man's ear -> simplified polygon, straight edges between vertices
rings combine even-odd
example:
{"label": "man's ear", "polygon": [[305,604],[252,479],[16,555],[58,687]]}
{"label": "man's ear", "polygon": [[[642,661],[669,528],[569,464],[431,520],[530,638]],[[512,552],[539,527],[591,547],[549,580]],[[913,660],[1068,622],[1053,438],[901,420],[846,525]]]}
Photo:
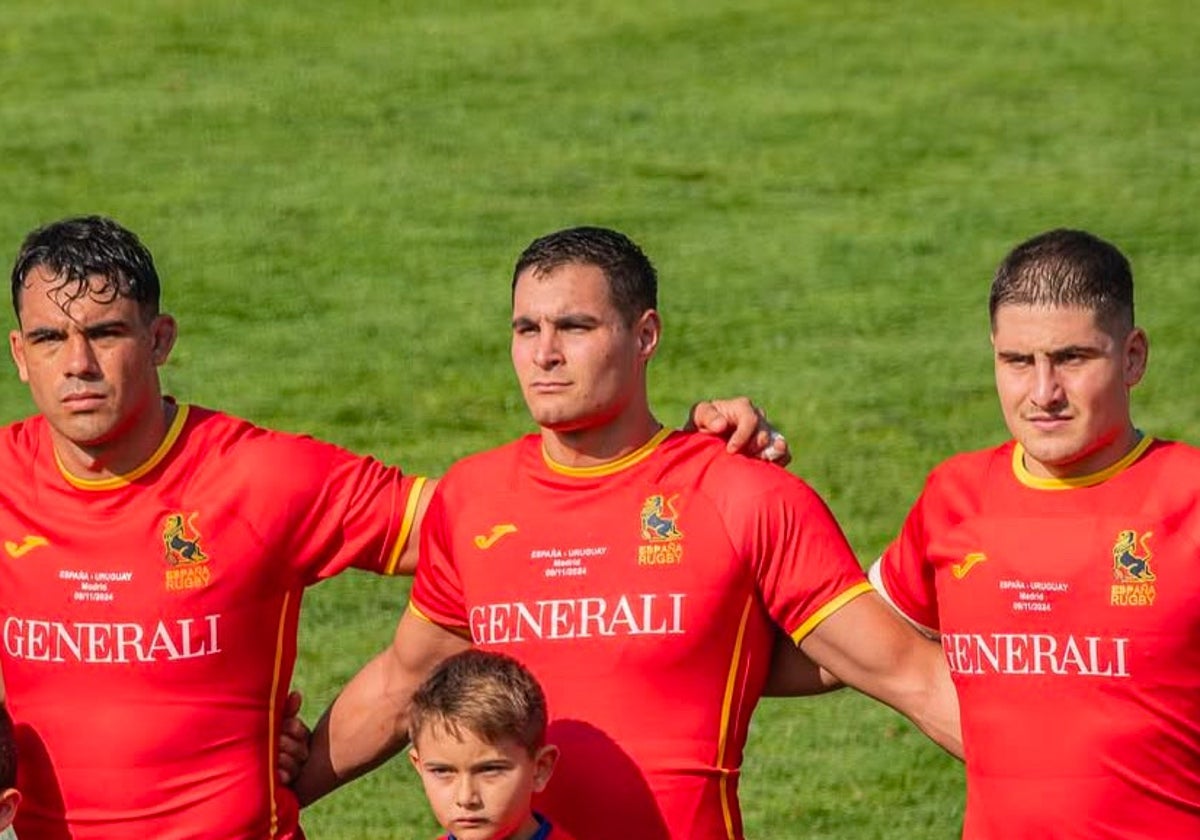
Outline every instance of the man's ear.
{"label": "man's ear", "polygon": [[15,817],[21,798],[19,791],[14,788],[9,788],[4,790],[0,795],[0,832],[10,827]]}
{"label": "man's ear", "polygon": [[25,362],[24,343],[23,336],[19,329],[11,331],[9,335],[10,343],[10,353],[18,372],[19,378],[21,382],[26,383],[29,381]]}
{"label": "man's ear", "polygon": [[1140,328],[1135,327],[1125,339],[1124,350],[1125,361],[1124,379],[1127,387],[1132,387],[1139,383],[1144,375],[1148,364],[1149,342],[1146,333]]}
{"label": "man's ear", "polygon": [[644,312],[634,324],[634,329],[638,342],[639,354],[644,361],[648,361],[655,353],[661,337],[661,319],[657,310],[649,309]]}
{"label": "man's ear", "polygon": [[152,351],[154,364],[158,366],[165,364],[176,341],[178,330],[177,321],[171,316],[164,313],[156,316],[151,324]]}

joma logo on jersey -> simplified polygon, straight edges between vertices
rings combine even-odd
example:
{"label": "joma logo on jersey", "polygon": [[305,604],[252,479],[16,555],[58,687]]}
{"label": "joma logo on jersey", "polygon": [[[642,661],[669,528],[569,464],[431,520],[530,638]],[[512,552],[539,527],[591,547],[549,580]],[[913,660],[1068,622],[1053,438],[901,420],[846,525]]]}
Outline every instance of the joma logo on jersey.
{"label": "joma logo on jersey", "polygon": [[684,535],[677,526],[678,513],[673,504],[677,496],[666,499],[660,493],[646,498],[641,511],[641,537],[648,542],[638,547],[638,564],[643,566],[670,565],[679,564],[682,560],[683,549],[680,543]]}
{"label": "joma logo on jersey", "polygon": [[44,537],[36,535],[26,535],[20,543],[15,542],[10,540],[5,542],[5,549],[8,555],[13,558],[18,558],[37,548],[49,546],[50,542]]}
{"label": "joma logo on jersey", "polygon": [[198,513],[194,512],[185,519],[183,513],[172,513],[164,518],[162,537],[165,549],[165,561],[169,567],[165,573],[165,588],[170,591],[176,591],[202,588],[211,581],[211,573],[207,563],[208,557],[201,547],[201,535],[195,523]]}
{"label": "joma logo on jersey", "polygon": [[978,564],[986,561],[987,557],[984,553],[978,552],[973,552],[965,555],[961,562],[951,564],[951,572],[954,578],[958,580],[962,579]]}
{"label": "joma logo on jersey", "polygon": [[509,534],[516,533],[518,529],[512,523],[502,523],[493,526],[487,535],[476,535],[474,538],[474,543],[476,547],[482,550],[487,550],[494,544],[503,537]]}
{"label": "joma logo on jersey", "polygon": [[1153,532],[1147,532],[1139,536],[1133,529],[1120,531],[1112,549],[1114,582],[1110,594],[1110,606],[1152,606],[1156,597],[1156,577],[1150,565],[1153,555],[1147,543]]}

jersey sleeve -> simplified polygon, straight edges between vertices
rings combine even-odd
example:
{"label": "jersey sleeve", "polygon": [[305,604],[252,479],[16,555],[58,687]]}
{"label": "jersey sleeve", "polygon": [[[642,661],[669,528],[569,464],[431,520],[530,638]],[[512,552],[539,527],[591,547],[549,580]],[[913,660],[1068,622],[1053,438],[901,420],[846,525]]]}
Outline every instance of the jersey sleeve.
{"label": "jersey sleeve", "polygon": [[743,533],[734,535],[754,564],[754,573],[761,598],[772,619],[798,643],[822,621],[842,606],[871,588],[846,539],[829,509],[816,493],[799,479],[789,475],[782,480],[774,481],[768,491],[742,502],[753,507],[743,515],[729,518],[731,522],[741,521],[753,524]]}
{"label": "jersey sleeve", "polygon": [[450,524],[447,513],[447,488],[453,484],[453,476],[447,476],[435,489],[425,515],[420,537],[420,559],[410,597],[409,609],[421,617],[463,635],[469,635],[468,619],[460,574],[453,554]]}
{"label": "jersey sleeve", "polygon": [[255,468],[277,472],[268,483],[270,514],[261,518],[267,527],[287,529],[287,533],[273,535],[265,544],[288,547],[289,555],[286,559],[306,584],[335,575],[351,566],[382,574],[393,574],[403,548],[411,537],[424,478],[403,475],[400,469],[308,437],[280,437],[270,442],[266,459]]}
{"label": "jersey sleeve", "polygon": [[938,632],[939,624],[934,569],[929,559],[927,528],[932,492],[928,482],[926,488],[910,511],[898,536],[886,549],[870,569],[870,581],[885,599],[910,622],[932,635]]}

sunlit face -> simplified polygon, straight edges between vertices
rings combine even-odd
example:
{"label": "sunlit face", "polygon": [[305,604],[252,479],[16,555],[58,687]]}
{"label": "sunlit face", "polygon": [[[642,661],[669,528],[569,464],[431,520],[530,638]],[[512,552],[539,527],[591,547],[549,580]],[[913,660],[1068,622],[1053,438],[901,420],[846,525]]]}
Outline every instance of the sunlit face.
{"label": "sunlit face", "polygon": [[599,427],[614,421],[633,405],[645,401],[645,368],[657,345],[660,327],[657,311],[649,310],[630,326],[612,303],[608,280],[598,266],[577,263],[563,265],[542,274],[530,268],[519,276],[514,290],[511,357],[526,403],[535,421],[545,429],[567,432]]}
{"label": "sunlit face", "polygon": [[533,755],[514,739],[505,739],[496,744],[489,744],[461,726],[457,735],[436,723],[430,723],[415,739],[409,758],[421,778],[427,798],[439,823],[459,840],[526,840],[537,831],[538,825],[531,811],[532,795],[543,790],[551,775],[557,756],[557,748],[545,745]]}
{"label": "sunlit face", "polygon": [[129,448],[131,436],[162,433],[146,429],[146,418],[159,408],[161,398],[157,367],[166,361],[175,338],[175,323],[170,317],[163,314],[146,321],[137,302],[121,296],[103,303],[88,295],[68,301],[55,275],[40,265],[32,270],[20,295],[19,329],[10,332],[10,350],[22,381],[28,384],[35,406],[48,420],[60,457],[74,448],[94,454],[109,449]]}
{"label": "sunlit face", "polygon": [[1013,437],[1026,449],[1025,467],[1036,476],[1066,478],[1098,472],[1124,456],[1137,441],[1130,415],[1129,392],[1145,372],[1148,346],[1143,330],[1117,331],[1098,323],[1095,312],[1088,308],[1002,305],[995,314],[992,336],[997,389],[1005,421]]}

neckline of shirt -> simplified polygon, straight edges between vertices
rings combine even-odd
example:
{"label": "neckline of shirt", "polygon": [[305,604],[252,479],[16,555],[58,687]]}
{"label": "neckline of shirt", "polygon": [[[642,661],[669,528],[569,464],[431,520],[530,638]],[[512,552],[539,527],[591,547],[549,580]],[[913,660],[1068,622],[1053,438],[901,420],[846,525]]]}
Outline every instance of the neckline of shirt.
{"label": "neckline of shirt", "polygon": [[625,470],[646,459],[674,430],[664,426],[639,448],[615,460],[587,467],[571,467],[555,461],[549,454],[543,443],[541,450],[544,463],[551,471],[561,475],[577,478],[591,478],[611,475]]}
{"label": "neckline of shirt", "polygon": [[1043,477],[1032,474],[1024,464],[1025,450],[1019,442],[1015,443],[1012,459],[1012,469],[1015,477],[1022,484],[1033,489],[1044,490],[1065,490],[1093,486],[1114,477],[1135,462],[1155,440],[1153,436],[1143,435],[1134,447],[1120,459],[1102,470],[1081,476],[1065,478]]}
{"label": "neckline of shirt", "polygon": [[69,484],[78,489],[92,491],[108,490],[129,485],[159,465],[173,447],[183,428],[189,413],[189,406],[181,403],[162,441],[148,459],[130,472],[101,479],[87,479],[76,476],[67,469],[56,450],[54,454],[55,461],[60,473]]}

